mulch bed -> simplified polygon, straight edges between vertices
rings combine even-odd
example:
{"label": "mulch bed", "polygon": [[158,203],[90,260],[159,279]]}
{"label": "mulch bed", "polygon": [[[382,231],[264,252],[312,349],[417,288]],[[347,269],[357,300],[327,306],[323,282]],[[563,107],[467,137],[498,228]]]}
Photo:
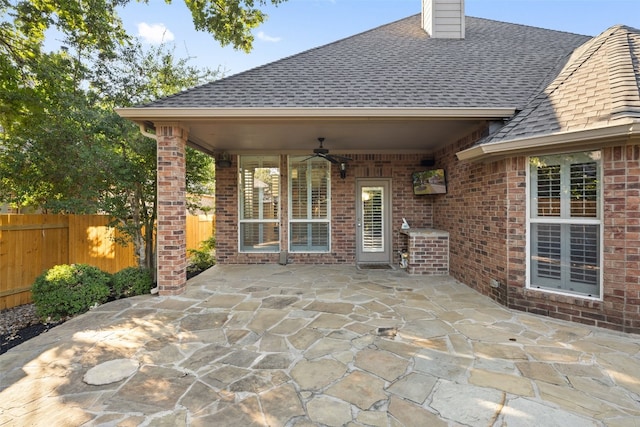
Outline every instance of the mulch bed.
{"label": "mulch bed", "polygon": [[[40,323],[32,324],[21,329],[0,335],[0,354],[3,354],[12,348],[30,339],[48,331],[52,328],[63,323],[63,321],[48,323]],[[189,279],[196,276],[203,271],[196,271],[190,270],[187,275]]]}
{"label": "mulch bed", "polygon": [[15,332],[4,334],[0,336],[0,354],[3,354],[12,348],[26,341],[47,331],[64,322],[59,322],[55,323],[49,323],[45,324],[41,323],[28,326]]}

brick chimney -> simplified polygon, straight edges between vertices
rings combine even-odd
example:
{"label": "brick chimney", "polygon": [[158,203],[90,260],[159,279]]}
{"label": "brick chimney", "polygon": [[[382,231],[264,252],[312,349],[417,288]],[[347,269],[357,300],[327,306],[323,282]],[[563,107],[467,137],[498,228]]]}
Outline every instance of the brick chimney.
{"label": "brick chimney", "polygon": [[429,34],[431,38],[458,39],[465,39],[465,25],[464,0],[422,0],[422,28]]}

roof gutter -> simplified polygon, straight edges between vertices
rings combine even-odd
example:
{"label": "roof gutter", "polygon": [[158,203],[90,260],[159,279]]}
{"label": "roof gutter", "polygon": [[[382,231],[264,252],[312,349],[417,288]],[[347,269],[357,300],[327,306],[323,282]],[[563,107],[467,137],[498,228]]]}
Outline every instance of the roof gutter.
{"label": "roof gutter", "polygon": [[459,160],[464,161],[478,161],[511,155],[522,154],[529,152],[540,152],[557,150],[558,148],[567,149],[588,149],[601,147],[603,144],[620,143],[635,137],[640,137],[640,121],[634,120],[629,120],[622,124],[587,130],[564,132],[541,136],[509,140],[478,145],[456,153]]}
{"label": "roof gutter", "polygon": [[116,113],[122,117],[135,121],[151,121],[170,120],[174,121],[187,120],[230,119],[308,119],[312,118],[319,119],[325,118],[372,119],[382,118],[391,119],[484,119],[511,118],[515,113],[515,108],[165,108],[136,107],[132,108],[115,108]]}

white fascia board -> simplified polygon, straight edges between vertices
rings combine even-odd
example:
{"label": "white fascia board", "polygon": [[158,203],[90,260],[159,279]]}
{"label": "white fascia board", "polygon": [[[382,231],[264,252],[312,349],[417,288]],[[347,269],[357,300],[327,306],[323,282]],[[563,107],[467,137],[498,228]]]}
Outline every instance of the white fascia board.
{"label": "white fascia board", "polygon": [[360,118],[425,119],[429,118],[438,119],[501,119],[513,117],[515,108],[116,108],[116,113],[122,117],[135,121],[155,121],[168,120],[172,121],[189,120],[224,119],[304,119],[341,118],[356,119]]}
{"label": "white fascia board", "polygon": [[483,160],[493,157],[501,157],[522,153],[549,150],[556,148],[580,148],[589,149],[591,145],[598,147],[605,143],[628,140],[634,137],[640,137],[640,121],[630,120],[623,124],[593,129],[558,133],[535,137],[524,138],[478,145],[456,153],[459,160],[464,161],[474,161]]}

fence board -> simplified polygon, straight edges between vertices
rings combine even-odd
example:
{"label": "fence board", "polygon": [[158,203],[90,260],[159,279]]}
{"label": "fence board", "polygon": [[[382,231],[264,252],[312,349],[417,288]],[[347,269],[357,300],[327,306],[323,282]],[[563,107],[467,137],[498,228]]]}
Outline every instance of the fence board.
{"label": "fence board", "polygon": [[186,240],[186,244],[187,250],[192,249],[198,249],[200,242],[206,240],[212,236],[214,232],[214,223],[212,215],[187,215]]}
{"label": "fence board", "polygon": [[0,215],[0,292],[5,296],[0,299],[0,309],[28,303],[31,299],[30,292],[23,290],[32,284],[35,278],[54,265],[67,262],[68,258],[67,246],[65,242],[67,238],[68,218],[61,215]]}
{"label": "fence board", "polygon": [[120,236],[113,227],[108,227],[109,218],[103,215],[79,215],[72,217],[69,223],[69,248],[70,252],[69,259],[76,263],[83,263],[95,266],[107,272],[114,273],[124,268],[136,265],[136,260],[132,244],[124,248],[113,239]]}
{"label": "fence board", "polygon": [[[115,230],[107,226],[109,219],[102,215],[33,215],[1,214],[0,219],[0,310],[32,302],[30,288],[36,277],[55,265],[73,263],[86,263],[112,273],[127,267],[137,265],[132,245],[124,247],[113,241]],[[212,216],[191,216],[187,217],[187,249],[197,248],[200,242],[214,234],[214,221]]]}

